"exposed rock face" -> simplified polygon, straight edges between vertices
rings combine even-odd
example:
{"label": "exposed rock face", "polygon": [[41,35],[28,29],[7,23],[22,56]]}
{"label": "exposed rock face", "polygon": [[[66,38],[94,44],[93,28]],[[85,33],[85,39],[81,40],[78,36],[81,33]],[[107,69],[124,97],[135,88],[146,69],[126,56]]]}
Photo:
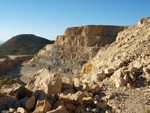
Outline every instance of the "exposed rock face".
{"label": "exposed rock face", "polygon": [[109,36],[110,35],[106,36],[79,36],[81,35],[77,36],[71,35],[72,36],[68,35],[68,36],[63,35],[59,35],[61,36],[57,36],[56,42],[55,45],[60,45],[64,46],[62,45],[69,46],[77,46],[92,47],[94,46],[101,47],[111,43],[116,39],[116,35],[112,36],[111,35]]}
{"label": "exposed rock face", "polygon": [[99,25],[85,25],[87,26],[75,27],[67,28],[64,34],[65,35],[75,35],[90,36],[106,36],[110,35],[112,36],[117,35],[118,32],[123,30],[125,28],[121,26],[113,26]]}
{"label": "exposed rock face", "polygon": [[118,33],[119,32],[125,29],[127,27],[119,26],[112,26],[96,25],[86,25],[88,26],[75,27],[67,28],[64,34],[65,35],[58,36],[56,40],[55,45],[59,45],[72,46],[84,46],[89,47],[96,46],[101,47],[111,43],[115,40]]}
{"label": "exposed rock face", "polygon": [[106,45],[111,43],[116,40],[117,33],[123,30],[128,27],[120,26],[112,26],[94,25],[86,25],[88,26],[75,27],[66,29],[64,35],[58,36],[55,43],[53,45],[49,45],[45,46],[42,50],[41,49],[37,56],[34,57],[30,62],[32,66],[35,66],[41,68],[45,68],[51,70],[55,72],[58,72],[64,75],[72,78],[73,77],[79,77],[83,65],[94,57],[97,53],[100,48]]}
{"label": "exposed rock face", "polygon": [[61,75],[54,72],[51,72],[45,69],[41,70],[39,70],[37,74],[33,76],[33,77],[26,86],[26,88],[27,88],[34,92],[34,91],[38,90],[42,90],[46,93],[48,97],[52,95],[52,94],[56,95],[61,92],[61,86],[62,82]]}

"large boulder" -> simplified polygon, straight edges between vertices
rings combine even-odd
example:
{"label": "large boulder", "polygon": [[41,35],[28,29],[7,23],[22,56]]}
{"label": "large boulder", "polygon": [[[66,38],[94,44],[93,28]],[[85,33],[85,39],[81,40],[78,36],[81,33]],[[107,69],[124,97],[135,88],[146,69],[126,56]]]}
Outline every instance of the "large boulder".
{"label": "large boulder", "polygon": [[0,90],[0,93],[3,95],[9,96],[13,96],[17,98],[17,99],[21,99],[25,97],[25,96],[29,96],[30,94],[29,95],[30,91],[27,90],[29,89],[27,89],[22,85],[18,83],[14,83],[16,84],[8,85],[3,85]]}
{"label": "large boulder", "polygon": [[17,99],[12,97],[8,97],[6,96],[4,97],[0,97],[0,112],[4,110],[7,110],[9,106],[10,107],[12,108],[15,107],[14,104],[11,103],[16,103],[17,101]]}
{"label": "large boulder", "polygon": [[59,96],[59,98],[63,100],[65,102],[72,103],[81,104],[82,105],[83,104],[82,100],[85,95],[83,92],[79,91],[74,94],[69,93],[69,94],[60,93]]}
{"label": "large boulder", "polygon": [[36,106],[34,113],[44,113],[50,110],[51,108],[51,104],[46,100],[38,100]]}
{"label": "large boulder", "polygon": [[73,88],[73,81],[67,77],[63,76],[62,77],[62,91]]}
{"label": "large boulder", "polygon": [[32,96],[35,96],[35,100],[43,100],[47,99],[47,97],[46,93],[42,90],[35,90],[37,91],[33,92]]}
{"label": "large boulder", "polygon": [[34,109],[35,103],[35,96],[33,96],[28,100],[27,101],[25,105],[26,110],[27,108],[27,111],[30,111]]}
{"label": "large boulder", "polygon": [[37,74],[34,75],[26,86],[26,88],[27,88],[32,91],[34,92],[34,91],[38,90],[42,90],[46,93],[48,97],[52,95],[52,94],[56,95],[61,92],[61,88],[62,82],[61,75],[57,73],[46,70],[47,69],[43,69],[39,71],[38,70]]}

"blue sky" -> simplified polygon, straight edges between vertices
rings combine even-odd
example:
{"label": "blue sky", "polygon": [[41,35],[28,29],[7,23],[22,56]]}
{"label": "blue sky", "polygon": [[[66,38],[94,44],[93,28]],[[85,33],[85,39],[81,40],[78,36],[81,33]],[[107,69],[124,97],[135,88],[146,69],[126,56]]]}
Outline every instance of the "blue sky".
{"label": "blue sky", "polygon": [[130,25],[137,24],[138,21],[143,17],[149,17],[150,15],[150,0],[0,0],[0,41],[5,41],[9,39],[13,36],[20,34],[34,34],[51,40],[55,40],[57,35],[62,35],[67,27],[86,25],[121,25]]}

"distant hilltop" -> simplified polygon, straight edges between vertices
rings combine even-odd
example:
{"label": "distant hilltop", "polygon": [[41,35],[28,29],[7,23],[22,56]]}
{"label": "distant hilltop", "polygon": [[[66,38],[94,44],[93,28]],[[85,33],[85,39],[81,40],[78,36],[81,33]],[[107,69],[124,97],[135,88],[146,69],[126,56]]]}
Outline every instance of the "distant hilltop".
{"label": "distant hilltop", "polygon": [[0,46],[0,54],[11,55],[22,55],[29,54],[31,55],[36,53],[47,44],[53,44],[54,42],[55,41],[51,41],[47,39],[34,35],[30,34],[20,34],[22,35],[18,35],[13,37],[1,45]]}

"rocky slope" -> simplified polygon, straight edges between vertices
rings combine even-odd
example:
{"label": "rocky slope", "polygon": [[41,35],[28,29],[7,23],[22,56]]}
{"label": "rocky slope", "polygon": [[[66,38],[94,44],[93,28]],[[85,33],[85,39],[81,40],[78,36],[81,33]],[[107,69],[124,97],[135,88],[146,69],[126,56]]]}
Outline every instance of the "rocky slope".
{"label": "rocky slope", "polygon": [[45,68],[51,70],[55,72],[58,72],[69,77],[79,77],[81,73],[80,72],[82,68],[82,67],[85,63],[93,58],[97,53],[100,48],[115,41],[116,37],[118,32],[128,27],[129,26],[123,27],[125,26],[113,26],[95,25],[89,25],[85,26],[68,28],[67,28],[64,34],[65,35],[62,35],[58,36],[54,44],[52,45],[48,45],[41,50],[40,51],[37,56],[34,57],[31,62],[31,65],[37,67],[41,68]]}
{"label": "rocky slope", "polygon": [[45,39],[44,38],[33,35],[27,34],[21,34],[23,35],[18,35],[13,37],[1,45],[0,46],[0,54],[11,55],[19,55],[34,54],[36,53],[47,44],[52,44],[55,42],[53,41],[52,41]]}
{"label": "rocky slope", "polygon": [[[150,110],[150,65],[150,46],[149,42],[150,38],[150,18],[142,18],[138,24],[127,29],[126,29],[118,34],[116,41],[109,45],[101,48],[92,60],[88,61],[82,70],[81,77],[79,78],[69,78],[57,72],[50,71],[46,69],[39,70],[31,79],[27,85],[22,84],[22,82],[17,79],[13,79],[13,81],[2,85],[0,91],[1,96],[0,99],[0,111],[5,110],[11,112],[18,112],[25,113],[29,112],[38,113],[36,112],[45,113],[109,113],[148,113]],[[45,55],[53,49],[59,45],[47,45],[43,50],[39,52],[38,57]],[[34,62],[35,58],[30,62]],[[69,57],[65,56],[67,59]]]}
{"label": "rocky slope", "polygon": [[119,33],[117,37],[116,41],[109,46],[99,50],[98,54],[90,61],[86,64],[82,71],[82,81],[87,81],[90,83],[99,83],[103,85],[104,86],[100,89],[104,92],[102,93],[108,94],[114,96],[113,99],[107,100],[108,105],[114,105],[118,107],[116,108],[119,108],[121,112],[138,113],[145,112],[147,108],[148,110],[150,105],[149,103],[149,99],[150,95],[149,94],[150,72],[150,42],[149,44],[150,36],[150,18],[142,18],[138,23],[138,24],[129,29],[127,29]]}

